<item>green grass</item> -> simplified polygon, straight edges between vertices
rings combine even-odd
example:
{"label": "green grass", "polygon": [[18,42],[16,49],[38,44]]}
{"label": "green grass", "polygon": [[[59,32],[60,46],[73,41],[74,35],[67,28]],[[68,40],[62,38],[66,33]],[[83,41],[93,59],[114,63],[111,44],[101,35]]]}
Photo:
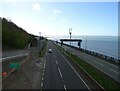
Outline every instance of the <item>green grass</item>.
{"label": "green grass", "polygon": [[[89,64],[87,63],[86,62],[75,55],[67,51],[66,52],[66,53],[71,60],[78,64],[80,65],[78,66],[81,66],[92,78],[98,82],[101,86],[107,90],[112,91],[110,90],[114,91],[112,90],[118,90],[116,91],[120,90],[120,86],[116,83],[111,80],[111,79],[106,76],[105,75],[105,74],[95,68]],[[62,47],[56,46],[64,53],[65,52],[64,49],[60,48]]]}
{"label": "green grass", "polygon": [[47,42],[48,41],[46,41],[43,48],[42,47],[42,51],[39,52],[39,57],[43,57],[46,52]]}

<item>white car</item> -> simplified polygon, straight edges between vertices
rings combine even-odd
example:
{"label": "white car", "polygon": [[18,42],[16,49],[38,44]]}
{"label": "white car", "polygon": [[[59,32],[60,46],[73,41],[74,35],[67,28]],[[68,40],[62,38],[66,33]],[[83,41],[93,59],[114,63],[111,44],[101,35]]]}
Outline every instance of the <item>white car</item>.
{"label": "white car", "polygon": [[52,51],[53,50],[49,49],[49,53],[52,53]]}

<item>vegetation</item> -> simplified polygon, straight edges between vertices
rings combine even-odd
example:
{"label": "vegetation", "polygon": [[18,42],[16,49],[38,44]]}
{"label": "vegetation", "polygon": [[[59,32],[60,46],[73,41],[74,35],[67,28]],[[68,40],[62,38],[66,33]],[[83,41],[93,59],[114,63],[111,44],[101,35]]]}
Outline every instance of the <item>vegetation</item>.
{"label": "vegetation", "polygon": [[19,27],[15,24],[13,22],[9,21],[4,18],[2,20],[2,44],[4,48],[4,45],[9,46],[11,46],[15,48],[23,48],[31,42],[34,43],[32,42],[36,40],[34,35],[28,34],[26,31]]}
{"label": "vegetation", "polygon": [[103,73],[92,66],[84,61],[84,60],[81,59],[75,55],[67,51],[64,51],[64,49],[60,48],[62,47],[56,46],[61,50],[65,52],[62,53],[66,52],[66,53],[71,60],[78,64],[80,65],[78,66],[80,66],[94,79],[102,86],[107,90],[111,91],[110,90],[112,91],[113,90],[119,90],[120,88],[119,84],[118,84],[114,82]]}
{"label": "vegetation", "polygon": [[39,53],[39,57],[43,57],[46,52],[47,44],[47,39],[44,39],[44,41],[42,49]]}

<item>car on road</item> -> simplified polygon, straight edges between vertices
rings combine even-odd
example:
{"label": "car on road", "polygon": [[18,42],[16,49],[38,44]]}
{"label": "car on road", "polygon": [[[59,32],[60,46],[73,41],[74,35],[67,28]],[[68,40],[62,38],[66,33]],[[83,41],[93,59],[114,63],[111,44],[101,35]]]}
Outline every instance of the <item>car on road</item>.
{"label": "car on road", "polygon": [[52,49],[49,49],[49,53],[52,53]]}

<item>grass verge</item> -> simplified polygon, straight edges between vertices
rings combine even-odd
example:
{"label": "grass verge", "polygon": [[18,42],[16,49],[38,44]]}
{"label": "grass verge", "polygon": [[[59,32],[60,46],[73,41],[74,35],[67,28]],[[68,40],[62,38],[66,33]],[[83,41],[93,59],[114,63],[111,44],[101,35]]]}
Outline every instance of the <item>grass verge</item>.
{"label": "grass verge", "polygon": [[113,81],[107,76],[102,72],[97,69],[86,62],[75,55],[67,51],[63,51],[65,50],[59,46],[56,45],[58,49],[59,49],[64,53],[65,52],[72,61],[73,61],[83,68],[91,77],[95,80],[106,90],[113,91],[113,90],[118,91],[120,90],[120,88],[119,84],[118,84]]}
{"label": "grass verge", "polygon": [[48,41],[46,41],[43,48],[42,47],[42,51],[39,52],[39,57],[43,57],[46,52],[47,42]]}

